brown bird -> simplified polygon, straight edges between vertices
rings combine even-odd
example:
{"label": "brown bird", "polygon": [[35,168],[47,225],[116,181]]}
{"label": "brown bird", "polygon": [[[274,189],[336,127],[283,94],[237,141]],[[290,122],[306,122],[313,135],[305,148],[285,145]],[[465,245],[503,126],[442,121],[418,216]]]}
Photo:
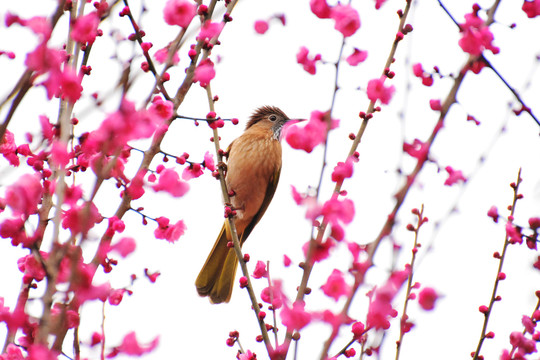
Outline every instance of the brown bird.
{"label": "brown bird", "polygon": [[[278,182],[282,165],[282,150],[280,142],[281,130],[289,118],[277,107],[265,106],[256,110],[247,123],[244,133],[230,144],[227,151],[228,155],[227,168],[225,179],[229,191],[235,192],[231,199],[232,206],[236,213],[234,221],[240,244],[244,243],[265,212],[274,195]],[[209,255],[196,280],[195,285],[200,296],[209,296],[211,302],[216,304],[230,301],[238,262],[234,249],[227,246],[228,242],[232,241],[231,231],[226,220]]]}

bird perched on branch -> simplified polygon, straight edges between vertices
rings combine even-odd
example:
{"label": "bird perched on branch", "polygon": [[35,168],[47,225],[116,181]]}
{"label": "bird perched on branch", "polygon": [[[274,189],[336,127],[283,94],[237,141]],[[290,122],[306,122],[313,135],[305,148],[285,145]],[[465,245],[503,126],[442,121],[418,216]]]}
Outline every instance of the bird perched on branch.
{"label": "bird perched on branch", "polygon": [[[265,212],[273,197],[278,183],[282,164],[282,150],[280,142],[282,128],[289,120],[286,114],[277,107],[264,106],[254,112],[247,124],[244,133],[231,143],[227,151],[228,157],[226,174],[225,179],[229,192],[233,194],[231,200],[232,208],[236,211],[236,215],[233,219],[241,246],[244,243]],[[230,301],[238,262],[234,249],[226,244],[233,241],[229,224],[226,219],[213,247],[196,280],[196,287],[200,296],[209,296],[211,302],[216,304]]]}

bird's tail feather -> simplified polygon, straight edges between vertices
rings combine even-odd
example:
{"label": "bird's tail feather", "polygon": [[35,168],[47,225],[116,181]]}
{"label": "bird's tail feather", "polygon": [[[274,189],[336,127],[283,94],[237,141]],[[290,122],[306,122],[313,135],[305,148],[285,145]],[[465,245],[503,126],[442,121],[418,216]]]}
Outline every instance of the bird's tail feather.
{"label": "bird's tail feather", "polygon": [[200,296],[209,296],[212,303],[216,303],[228,302],[231,298],[238,261],[234,249],[227,246],[231,237],[228,223],[226,220],[214,245],[214,246],[200,272],[195,283],[197,290]]}

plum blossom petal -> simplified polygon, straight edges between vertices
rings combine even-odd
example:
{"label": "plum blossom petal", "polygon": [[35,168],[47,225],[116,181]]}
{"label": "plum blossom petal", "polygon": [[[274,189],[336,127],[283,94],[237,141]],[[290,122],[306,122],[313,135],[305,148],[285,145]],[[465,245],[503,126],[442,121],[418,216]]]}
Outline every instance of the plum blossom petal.
{"label": "plum blossom petal", "polygon": [[362,62],[363,62],[367,59],[368,53],[368,52],[364,50],[360,50],[356,48],[354,48],[353,53],[346,58],[347,63],[352,66],[355,66]]}

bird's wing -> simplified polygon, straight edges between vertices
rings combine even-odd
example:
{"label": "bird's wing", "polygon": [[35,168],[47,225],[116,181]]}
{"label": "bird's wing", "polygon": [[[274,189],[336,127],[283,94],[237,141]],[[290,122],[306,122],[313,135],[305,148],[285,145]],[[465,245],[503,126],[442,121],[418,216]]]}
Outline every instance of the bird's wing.
{"label": "bird's wing", "polygon": [[265,196],[261,205],[261,206],[251,221],[243,232],[241,240],[241,244],[243,244],[255,226],[263,216],[271,201],[273,197],[278,184],[281,170],[280,166],[274,173],[269,181],[266,189]]}

